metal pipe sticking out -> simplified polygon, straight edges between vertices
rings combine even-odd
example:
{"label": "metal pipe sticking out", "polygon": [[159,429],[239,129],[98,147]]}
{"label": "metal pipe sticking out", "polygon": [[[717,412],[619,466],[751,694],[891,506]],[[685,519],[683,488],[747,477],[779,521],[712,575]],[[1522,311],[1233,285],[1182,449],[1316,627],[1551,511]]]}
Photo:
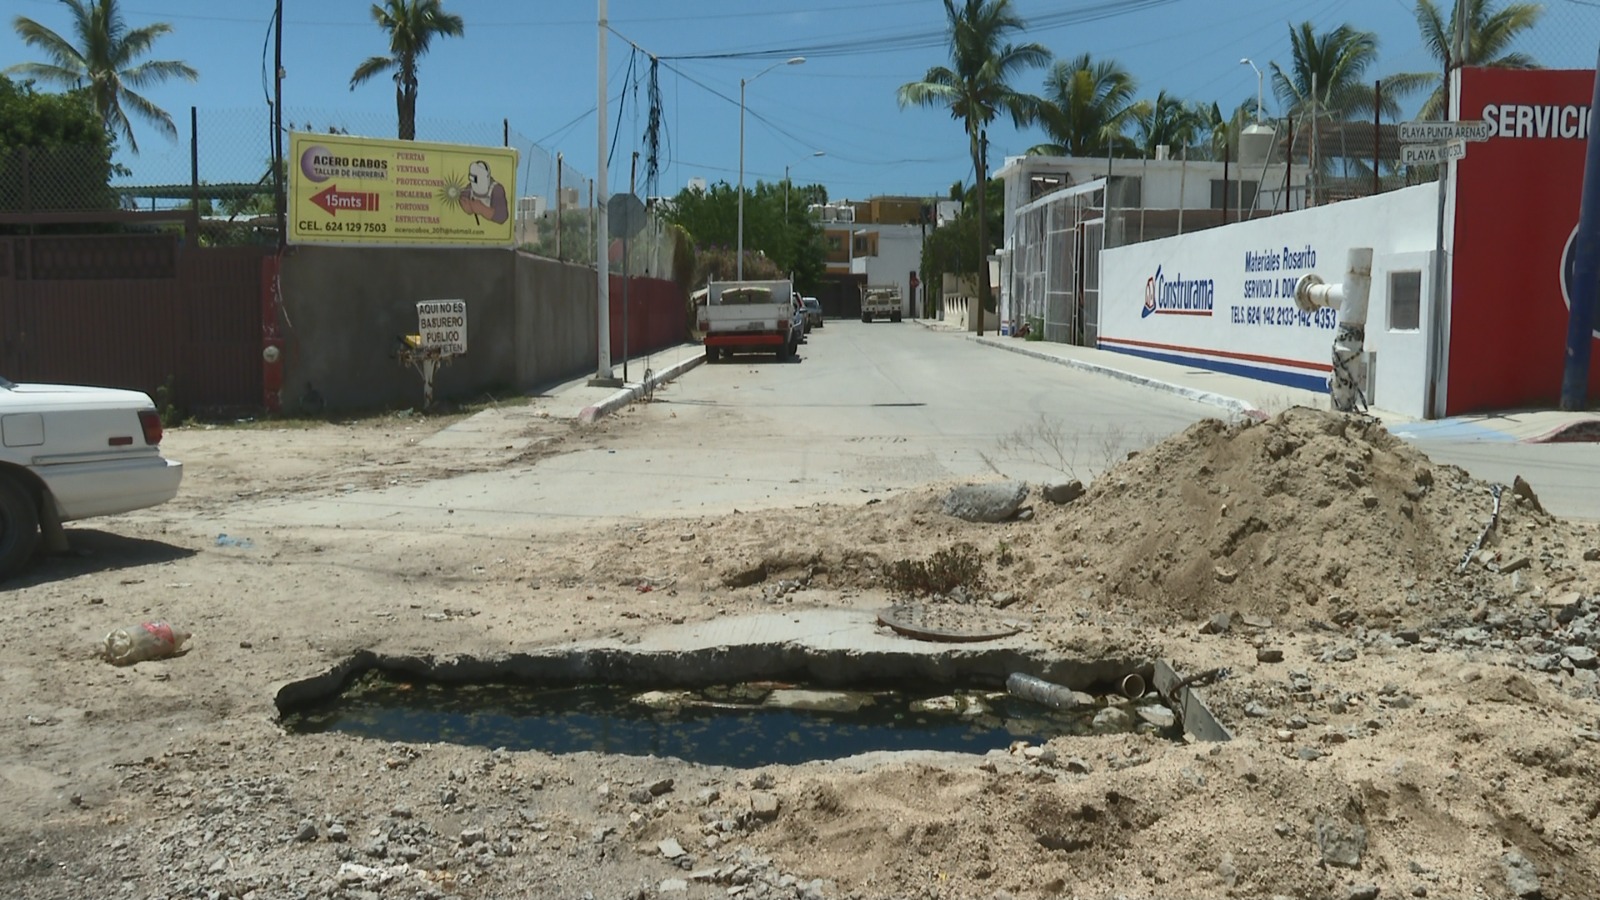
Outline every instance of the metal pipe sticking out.
{"label": "metal pipe sticking out", "polygon": [[1073,710],[1081,706],[1071,689],[1024,673],[1013,673],[1007,678],[1006,687],[1008,692],[1014,696],[1057,710]]}
{"label": "metal pipe sticking out", "polygon": [[1120,683],[1120,689],[1124,697],[1134,700],[1142,698],[1147,693],[1147,684],[1141,675],[1137,673],[1131,673],[1122,679]]}
{"label": "metal pipe sticking out", "polygon": [[1349,250],[1345,282],[1338,284],[1328,284],[1312,272],[1302,276],[1296,285],[1295,298],[1298,308],[1307,311],[1323,308],[1335,308],[1338,314],[1329,381],[1330,396],[1335,409],[1345,412],[1363,411],[1368,403],[1361,385],[1366,381],[1367,368],[1364,356],[1364,333],[1369,303],[1373,249],[1357,247]]}

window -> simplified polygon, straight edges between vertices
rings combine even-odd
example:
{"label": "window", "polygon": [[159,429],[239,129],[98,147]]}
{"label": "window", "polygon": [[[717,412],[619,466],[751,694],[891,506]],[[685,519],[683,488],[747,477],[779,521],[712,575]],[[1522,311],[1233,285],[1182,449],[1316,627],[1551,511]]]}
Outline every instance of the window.
{"label": "window", "polygon": [[1259,183],[1255,181],[1222,180],[1212,179],[1211,184],[1211,209],[1224,209],[1224,190],[1226,190],[1226,208],[1232,210],[1249,210],[1254,207]]}
{"label": "window", "polygon": [[1420,329],[1421,272],[1416,270],[1389,272],[1388,303],[1389,330],[1402,331],[1415,331]]}

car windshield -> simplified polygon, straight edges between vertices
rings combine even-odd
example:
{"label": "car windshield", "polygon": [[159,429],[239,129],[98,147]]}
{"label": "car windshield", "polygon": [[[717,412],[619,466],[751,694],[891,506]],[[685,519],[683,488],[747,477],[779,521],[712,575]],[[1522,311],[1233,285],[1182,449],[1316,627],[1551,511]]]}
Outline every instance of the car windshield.
{"label": "car windshield", "polygon": [[806,307],[814,309],[820,307],[819,301],[814,298],[806,298],[802,301]]}

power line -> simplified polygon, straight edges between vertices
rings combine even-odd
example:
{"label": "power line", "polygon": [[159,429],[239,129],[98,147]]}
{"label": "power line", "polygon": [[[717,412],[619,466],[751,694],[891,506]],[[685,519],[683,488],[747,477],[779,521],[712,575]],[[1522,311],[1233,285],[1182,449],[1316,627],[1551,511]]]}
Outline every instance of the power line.
{"label": "power line", "polygon": [[[948,46],[949,28],[946,22],[936,27],[889,37],[864,37],[847,41],[773,47],[763,49],[663,56],[662,59],[695,60],[726,59],[770,59],[801,55],[820,58],[869,54],[876,55],[893,51],[936,48]],[[1099,0],[1079,8],[1029,17],[1026,21],[1028,33],[1040,32],[1112,18],[1173,4],[1180,0]]]}

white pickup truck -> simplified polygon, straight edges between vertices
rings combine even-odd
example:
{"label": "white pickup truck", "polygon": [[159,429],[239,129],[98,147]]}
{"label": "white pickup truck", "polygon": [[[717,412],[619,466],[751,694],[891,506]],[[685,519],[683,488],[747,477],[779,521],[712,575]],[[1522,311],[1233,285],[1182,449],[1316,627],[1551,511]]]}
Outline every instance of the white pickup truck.
{"label": "white pickup truck", "polygon": [[780,361],[792,356],[801,340],[804,319],[796,316],[797,296],[788,280],[711,282],[707,287],[705,303],[698,308],[698,328],[704,335],[705,358],[709,363],[736,352],[773,352]]}
{"label": "white pickup truck", "polygon": [[902,318],[902,295],[898,285],[888,284],[869,285],[862,286],[861,317],[862,322],[870,322],[875,318],[887,318],[892,322],[900,322]]}

